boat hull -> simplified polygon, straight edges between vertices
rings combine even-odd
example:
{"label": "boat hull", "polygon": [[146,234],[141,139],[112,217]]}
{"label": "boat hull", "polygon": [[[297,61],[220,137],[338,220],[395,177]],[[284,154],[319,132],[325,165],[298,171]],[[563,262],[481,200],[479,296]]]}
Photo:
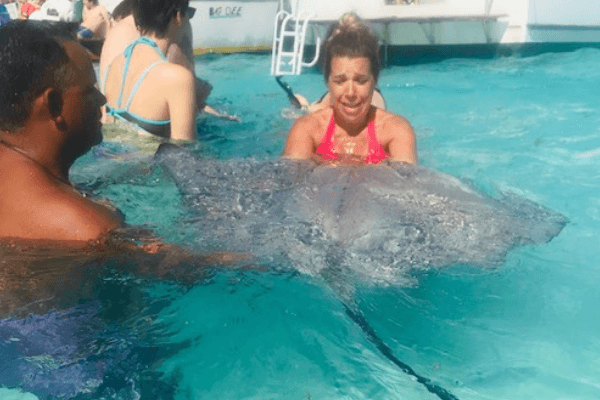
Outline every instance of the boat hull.
{"label": "boat hull", "polygon": [[190,6],[196,7],[196,14],[191,21],[193,33],[193,46],[195,54],[201,54],[210,52],[225,53],[245,51],[270,51],[273,38],[273,25],[278,6],[278,1],[247,2],[235,1],[190,1]]}

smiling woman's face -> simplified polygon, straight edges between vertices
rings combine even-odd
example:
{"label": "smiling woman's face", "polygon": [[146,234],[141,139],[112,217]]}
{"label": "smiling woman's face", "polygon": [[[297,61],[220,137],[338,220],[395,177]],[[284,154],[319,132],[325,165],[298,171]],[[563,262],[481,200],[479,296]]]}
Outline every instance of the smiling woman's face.
{"label": "smiling woman's face", "polygon": [[336,114],[336,118],[341,118],[345,123],[354,124],[365,122],[370,107],[374,89],[375,83],[371,70],[370,62],[367,57],[353,57],[341,56],[339,57],[334,57],[331,62],[331,70],[328,81],[328,85],[331,96],[333,108]]}

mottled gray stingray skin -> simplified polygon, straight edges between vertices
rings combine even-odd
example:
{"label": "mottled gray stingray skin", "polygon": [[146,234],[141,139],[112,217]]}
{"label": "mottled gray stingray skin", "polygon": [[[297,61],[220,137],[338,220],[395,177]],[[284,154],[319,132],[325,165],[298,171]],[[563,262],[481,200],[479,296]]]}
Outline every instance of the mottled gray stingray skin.
{"label": "mottled gray stingray skin", "polygon": [[502,263],[508,251],[519,245],[546,243],[559,233],[568,221],[565,217],[519,196],[502,194],[497,199],[482,193],[455,177],[418,166],[398,165],[333,167],[289,160],[261,161],[248,159],[219,161],[202,159],[174,145],[162,145],[155,158],[175,180],[192,215],[186,222],[197,231],[197,242],[193,247],[201,251],[218,250],[251,251],[260,258],[291,262],[294,267],[304,273],[317,274],[327,271],[351,271],[378,281],[390,282],[408,279],[405,271],[421,268],[436,268],[458,264],[493,267]]}

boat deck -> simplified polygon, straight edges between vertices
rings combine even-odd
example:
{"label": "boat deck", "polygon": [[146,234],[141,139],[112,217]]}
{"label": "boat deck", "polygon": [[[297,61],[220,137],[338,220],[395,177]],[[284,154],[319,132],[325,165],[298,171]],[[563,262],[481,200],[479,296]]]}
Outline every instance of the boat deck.
{"label": "boat deck", "polygon": [[[363,18],[370,23],[432,23],[449,22],[492,21],[496,21],[503,18],[508,18],[509,14],[477,14],[475,15],[455,15],[451,16],[445,15],[417,16],[393,16],[369,18]],[[321,19],[316,18],[309,20],[315,24],[330,24],[338,21],[336,19]]]}

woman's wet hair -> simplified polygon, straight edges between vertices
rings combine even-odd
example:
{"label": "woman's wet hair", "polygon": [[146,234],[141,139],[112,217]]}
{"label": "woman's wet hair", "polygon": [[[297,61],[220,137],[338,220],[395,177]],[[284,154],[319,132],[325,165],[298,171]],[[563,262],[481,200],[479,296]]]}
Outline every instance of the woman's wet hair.
{"label": "woman's wet hair", "polygon": [[59,90],[65,89],[71,81],[73,71],[70,63],[70,59],[60,42],[67,40],[75,40],[78,23],[53,23],[38,21],[14,20],[0,28],[0,130],[10,132],[16,132],[24,126],[29,117],[32,105],[36,98],[48,87],[53,87]]}
{"label": "woman's wet hair", "polygon": [[166,36],[169,24],[179,11],[182,13],[188,8],[189,0],[132,0],[132,6],[133,14],[135,19],[135,23],[142,34],[154,33],[160,37]]}
{"label": "woman's wet hair", "polygon": [[375,82],[377,82],[380,67],[379,62],[379,47],[378,40],[369,27],[368,27],[354,14],[349,13],[344,15],[330,30],[325,43],[323,70],[325,81],[328,81],[331,71],[331,62],[334,57],[365,57],[369,59],[371,68],[371,72],[374,78]]}

